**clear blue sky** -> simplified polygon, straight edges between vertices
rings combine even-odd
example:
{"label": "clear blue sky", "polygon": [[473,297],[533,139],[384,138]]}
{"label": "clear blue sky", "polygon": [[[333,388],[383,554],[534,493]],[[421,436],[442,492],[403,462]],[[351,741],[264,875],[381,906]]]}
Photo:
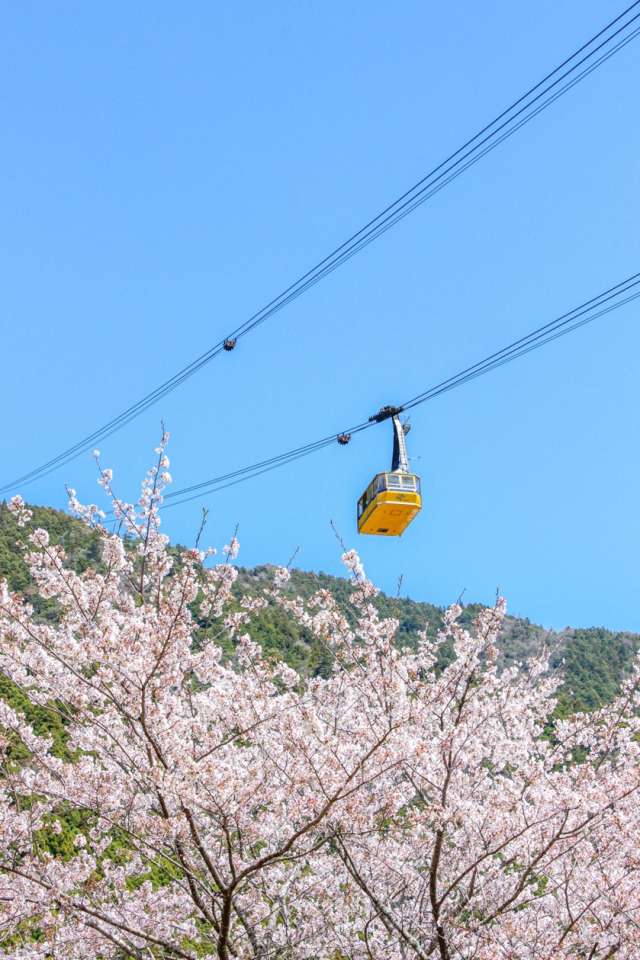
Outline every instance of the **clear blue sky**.
{"label": "clear blue sky", "polygon": [[[25,2],[4,6],[0,36],[0,174],[1,470],[3,482],[54,454],[114,415],[225,334],[414,181],[623,8],[611,0],[556,0],[389,4],[383,1],[225,4]],[[161,416],[171,431],[172,472],[178,487],[230,470],[339,429],[428,386],[640,268],[639,163],[640,38],[406,221],[101,447],[123,495],[132,496],[156,442]],[[209,540],[222,545],[239,521],[242,563],[285,562],[298,544],[300,566],[339,573],[339,549],[328,522],[333,518],[349,545],[358,545],[370,575],[388,591],[404,573],[403,593],[445,605],[466,588],[466,599],[490,602],[499,586],[513,611],[549,626],[597,624],[639,630],[638,387],[640,307],[634,303],[563,341],[415,411],[409,449],[423,482],[426,509],[402,539],[356,538],[354,508],[361,489],[390,459],[390,427],[370,430],[346,449],[335,448],[210,498]],[[63,506],[65,480],[87,500],[99,495],[89,456],[22,491],[33,502]],[[198,523],[198,503],[166,512],[166,529],[175,540],[191,542]]]}

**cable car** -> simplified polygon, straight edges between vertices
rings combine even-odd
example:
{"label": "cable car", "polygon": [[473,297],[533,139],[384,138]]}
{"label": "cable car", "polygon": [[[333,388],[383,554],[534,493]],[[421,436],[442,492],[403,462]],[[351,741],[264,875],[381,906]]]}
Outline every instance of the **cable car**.
{"label": "cable car", "polygon": [[397,414],[385,414],[386,407],[374,419],[390,417],[393,421],[394,435],[393,453],[391,471],[376,474],[358,501],[357,512],[358,533],[388,536],[400,536],[422,508],[420,477],[410,472],[406,443],[407,424],[403,425]]}

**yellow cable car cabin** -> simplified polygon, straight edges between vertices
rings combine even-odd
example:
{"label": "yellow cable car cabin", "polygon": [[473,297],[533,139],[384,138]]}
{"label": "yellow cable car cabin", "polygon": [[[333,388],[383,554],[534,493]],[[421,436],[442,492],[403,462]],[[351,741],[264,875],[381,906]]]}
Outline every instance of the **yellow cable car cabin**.
{"label": "yellow cable car cabin", "polygon": [[393,415],[394,435],[394,448],[391,472],[377,473],[358,501],[357,513],[358,533],[388,536],[400,536],[422,508],[420,477],[410,472],[405,436],[409,426],[401,424],[398,415]]}

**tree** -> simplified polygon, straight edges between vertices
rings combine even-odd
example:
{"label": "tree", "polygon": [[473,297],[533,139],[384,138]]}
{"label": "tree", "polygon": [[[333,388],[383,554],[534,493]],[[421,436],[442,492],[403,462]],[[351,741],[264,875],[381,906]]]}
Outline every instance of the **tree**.
{"label": "tree", "polygon": [[[631,960],[637,953],[640,894],[639,670],[635,671],[616,700],[599,710],[555,722],[552,738],[545,731],[557,688],[542,657],[522,669],[497,670],[495,640],[505,611],[503,602],[479,613],[472,631],[458,625],[459,607],[450,609],[438,637],[423,636],[416,651],[396,648],[396,621],[379,617],[371,602],[375,592],[353,550],[342,556],[353,576],[354,625],[323,590],[305,604],[281,592],[289,571],[278,569],[265,597],[248,597],[226,614],[235,577],[235,537],[215,566],[198,547],[177,557],[160,531],[159,509],[169,476],[164,437],[135,507],[113,494],[111,470],[99,473],[125,537],[108,532],[97,506],[82,506],[70,490],[70,508],[97,532],[101,547],[100,568],[74,572],[41,528],[27,536],[26,563],[42,597],[55,601],[60,612],[53,622],[37,618],[27,600],[0,584],[0,669],[27,700],[65,724],[65,751],[34,731],[27,712],[0,701],[2,776],[0,783],[0,914],[4,951],[18,960],[104,958],[339,960],[570,960]],[[268,599],[291,611],[330,653],[327,677],[304,677],[264,655],[250,637],[251,617]],[[197,615],[222,618],[235,653],[225,660],[220,644],[193,645]],[[10,505],[18,524],[28,530],[31,514],[18,497]],[[436,670],[439,648],[453,641],[454,661]]]}

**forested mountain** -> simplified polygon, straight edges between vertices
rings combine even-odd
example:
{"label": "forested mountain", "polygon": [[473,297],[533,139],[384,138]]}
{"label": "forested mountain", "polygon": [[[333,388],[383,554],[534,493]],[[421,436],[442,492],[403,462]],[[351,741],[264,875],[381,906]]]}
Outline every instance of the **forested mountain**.
{"label": "forested mountain", "polygon": [[[561,701],[562,712],[593,708],[612,698],[640,643],[640,635],[613,631],[600,627],[548,631],[526,619],[509,616],[500,637],[500,658],[504,666],[525,660],[546,645],[550,649],[553,668],[562,671],[564,679]],[[303,673],[322,673],[328,666],[328,652],[279,606],[269,605],[252,620],[251,635],[268,651]],[[78,571],[101,564],[98,536],[77,520],[58,510],[34,506],[34,524],[47,529],[53,542],[64,546],[70,564]],[[17,525],[3,502],[0,506],[0,576],[5,577],[11,588],[29,596],[39,616],[47,619],[56,617],[55,605],[37,596],[30,581],[26,566],[15,543],[27,535]],[[433,604],[380,594],[375,602],[381,614],[399,620],[398,644],[411,646],[425,628],[433,636],[440,627],[443,609]],[[348,616],[351,612],[347,601],[351,587],[348,579],[293,569],[287,589],[293,595],[309,598],[319,589],[328,589]],[[235,589],[237,594],[260,592],[271,579],[270,567],[262,566],[250,569],[240,567]],[[201,635],[220,635],[219,624],[201,623]],[[479,607],[469,603],[464,608],[461,620],[470,623]],[[178,558],[182,548],[175,547]],[[224,644],[224,632],[219,641]],[[449,654],[445,648],[443,659]]]}

